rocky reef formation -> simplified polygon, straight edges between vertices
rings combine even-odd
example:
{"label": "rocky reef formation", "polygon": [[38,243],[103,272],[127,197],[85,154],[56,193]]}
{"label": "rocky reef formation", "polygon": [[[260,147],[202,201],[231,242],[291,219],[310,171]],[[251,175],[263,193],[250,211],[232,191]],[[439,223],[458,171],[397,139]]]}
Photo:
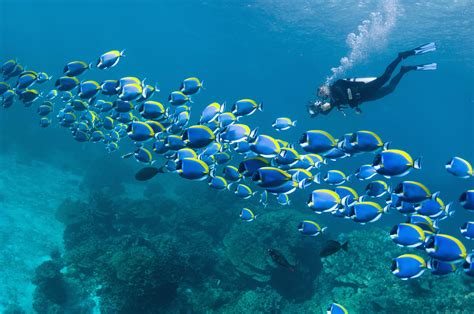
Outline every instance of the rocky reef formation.
{"label": "rocky reef formation", "polygon": [[[36,285],[35,308],[39,313],[65,313],[72,308],[77,313],[88,313],[96,306],[104,313],[321,313],[331,302],[342,303],[352,313],[394,313],[394,309],[400,312],[413,313],[461,312],[467,308],[474,308],[474,280],[460,274],[438,277],[427,272],[416,280],[402,281],[392,276],[390,269],[391,259],[407,251],[396,246],[389,238],[387,229],[370,226],[345,234],[343,239],[349,241],[349,252],[340,251],[325,258],[318,256],[321,248],[331,236],[327,234],[311,237],[301,235],[297,229],[298,222],[304,219],[320,220],[310,212],[289,207],[273,206],[263,209],[251,201],[233,202],[232,195],[224,200],[221,193],[209,191],[205,185],[197,184],[190,190],[188,184],[182,185],[171,183],[166,189],[158,183],[146,185],[141,198],[128,198],[126,193],[119,197],[92,193],[89,199],[81,201],[66,200],[58,209],[55,217],[64,224],[64,251],[40,266],[33,281]],[[269,248],[278,249],[294,268],[294,272],[275,263],[266,252]],[[254,222],[242,222],[238,217],[242,205],[254,208],[259,215]]]}

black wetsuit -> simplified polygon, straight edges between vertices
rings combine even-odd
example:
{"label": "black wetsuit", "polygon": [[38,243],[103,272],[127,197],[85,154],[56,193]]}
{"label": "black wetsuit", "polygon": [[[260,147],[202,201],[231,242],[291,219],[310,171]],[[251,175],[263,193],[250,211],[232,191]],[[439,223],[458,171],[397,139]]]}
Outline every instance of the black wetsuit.
{"label": "black wetsuit", "polygon": [[[379,77],[369,82],[352,81],[349,79],[339,79],[330,86],[330,99],[331,109],[320,113],[324,114],[328,114],[333,108],[337,108],[341,109],[348,105],[352,108],[357,108],[363,102],[379,99],[393,92],[405,73],[416,68],[411,66],[402,66],[399,73],[390,80],[390,78],[395,69],[405,56],[401,53],[386,69],[384,73]],[[389,80],[391,81],[386,85],[385,85]]]}

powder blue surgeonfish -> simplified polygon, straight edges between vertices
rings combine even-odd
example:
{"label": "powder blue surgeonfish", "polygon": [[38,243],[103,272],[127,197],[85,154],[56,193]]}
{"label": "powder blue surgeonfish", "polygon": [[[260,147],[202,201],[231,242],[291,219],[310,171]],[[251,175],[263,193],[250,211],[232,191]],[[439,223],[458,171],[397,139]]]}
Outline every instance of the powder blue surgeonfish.
{"label": "powder blue surgeonfish", "polygon": [[430,217],[431,218],[443,219],[454,214],[455,210],[452,202],[446,205],[439,197],[434,198],[426,200],[419,204],[415,206],[415,208],[418,214]]}
{"label": "powder blue surgeonfish", "polygon": [[258,129],[251,130],[247,125],[241,124],[233,124],[226,127],[220,134],[217,140],[222,143],[229,143],[231,144],[241,142],[255,137],[257,133]]}
{"label": "powder blue surgeonfish", "polygon": [[423,229],[416,225],[408,223],[401,223],[394,226],[390,232],[390,238],[398,245],[404,247],[418,247],[424,244],[425,238],[426,238]]}
{"label": "powder blue surgeonfish", "polygon": [[79,75],[86,71],[86,70],[90,68],[90,65],[85,62],[81,61],[72,61],[72,62],[67,63],[63,70],[64,75],[71,77],[74,77]]}
{"label": "powder blue surgeonfish", "polygon": [[401,150],[390,149],[381,152],[377,154],[374,160],[372,165],[377,172],[378,173],[386,177],[403,176],[409,173],[413,169],[421,169],[421,158],[414,160],[412,158],[409,154]]}
{"label": "powder blue surgeonfish", "polygon": [[278,204],[279,204],[283,206],[289,205],[291,204],[291,200],[289,198],[288,194],[280,193],[282,194],[278,194],[277,199]]}
{"label": "powder blue surgeonfish", "polygon": [[305,221],[301,221],[298,225],[298,230],[301,234],[309,236],[316,236],[320,234],[325,231],[328,227],[321,228],[320,225],[313,221],[309,220],[303,220]]}
{"label": "powder blue surgeonfish", "polygon": [[278,168],[272,167],[261,167],[255,171],[251,179],[260,186],[265,188],[270,187],[276,187],[280,186],[288,181],[290,181],[292,178],[290,174]]}
{"label": "powder blue surgeonfish", "polygon": [[335,192],[331,190],[327,189],[315,189],[311,194],[307,203],[308,207],[312,209],[315,213],[332,212],[339,208],[341,201],[340,195]]}
{"label": "powder blue surgeonfish", "polygon": [[438,192],[432,194],[426,186],[419,182],[413,181],[403,181],[397,185],[393,192],[395,194],[403,200],[408,202],[415,203],[421,202],[430,199],[436,199],[440,193]]}
{"label": "powder blue surgeonfish", "polygon": [[345,307],[337,303],[332,303],[327,309],[327,314],[349,314],[349,313]]}
{"label": "powder blue surgeonfish", "polygon": [[100,85],[98,82],[91,80],[87,80],[89,81],[84,81],[79,84],[79,88],[78,93],[79,97],[83,99],[89,99],[95,96],[100,90]]}
{"label": "powder blue surgeonfish", "polygon": [[278,131],[284,131],[296,126],[297,121],[296,120],[292,121],[291,119],[284,117],[280,117],[282,118],[277,118],[272,125],[273,128]]}
{"label": "powder blue surgeonfish", "polygon": [[228,185],[226,180],[224,177],[218,176],[214,176],[210,178],[208,185],[212,188],[218,190],[222,190],[226,189]]}
{"label": "powder blue surgeonfish", "polygon": [[464,178],[468,178],[473,176],[474,172],[471,164],[466,160],[459,157],[453,157],[450,161],[446,163],[445,167],[448,172],[453,175],[457,177]]}
{"label": "powder blue surgeonfish", "polygon": [[133,83],[134,84],[130,84],[124,85],[121,89],[119,96],[118,94],[119,99],[126,101],[132,101],[138,99],[143,93],[143,88],[141,84],[137,84]]}
{"label": "powder blue surgeonfish", "polygon": [[378,135],[371,131],[367,131],[363,130],[364,131],[358,131],[352,134],[351,139],[350,137],[350,142],[354,147],[357,151],[364,152],[373,152],[383,148],[388,148],[388,144],[384,144]]}
{"label": "powder blue surgeonfish", "polygon": [[266,135],[257,135],[250,143],[250,149],[257,154],[263,157],[267,158],[271,158],[275,157],[279,154],[281,149],[279,144],[273,137]]}
{"label": "powder blue surgeonfish", "polygon": [[391,270],[394,275],[402,280],[406,280],[414,278],[421,276],[426,269],[426,262],[420,257],[416,255],[412,254],[406,254],[399,256],[392,261]]}
{"label": "powder blue surgeonfish", "polygon": [[208,165],[204,162],[198,159],[194,158],[185,158],[182,160],[177,161],[176,166],[176,170],[178,174],[182,177],[186,179],[193,180],[198,180],[198,181],[206,179],[210,173]]}
{"label": "powder blue surgeonfish", "polygon": [[242,175],[236,167],[231,165],[227,165],[222,169],[225,178],[230,181],[236,182],[240,180],[242,177]]}
{"label": "powder blue surgeonfish", "polygon": [[244,184],[238,184],[234,192],[236,195],[244,199],[248,199],[253,196],[256,192],[254,193],[250,187]]}
{"label": "powder blue surgeonfish", "polygon": [[462,193],[459,199],[459,201],[462,207],[467,210],[470,211],[474,211],[474,189],[470,190],[468,190]]}
{"label": "powder blue surgeonfish", "polygon": [[204,108],[201,114],[200,120],[200,124],[204,124],[212,122],[216,120],[220,114],[224,112],[225,108],[225,103],[222,104],[222,105],[216,102],[210,104]]}
{"label": "powder blue surgeonfish", "polygon": [[96,64],[97,68],[102,69],[106,69],[111,68],[117,65],[120,59],[125,56],[125,50],[120,51],[118,50],[112,50],[101,55],[98,60]]}
{"label": "powder blue surgeonfish", "polygon": [[454,262],[463,259],[467,256],[466,248],[461,241],[454,237],[446,234],[434,234],[427,237],[425,243],[425,249],[428,255],[433,258],[443,261],[448,262]]}
{"label": "powder blue surgeonfish", "polygon": [[208,127],[201,125],[193,125],[186,129],[181,137],[188,147],[193,148],[203,148],[213,142],[216,138],[214,134]]}
{"label": "powder blue surgeonfish", "polygon": [[332,135],[325,131],[319,130],[311,130],[304,133],[301,137],[299,141],[300,146],[307,152],[312,153],[318,154],[327,152],[333,148],[337,146],[337,142]]}
{"label": "powder blue surgeonfish", "polygon": [[375,180],[377,181],[370,182],[366,187],[366,193],[368,196],[376,198],[384,195],[390,191],[390,188],[386,182],[381,180]]}
{"label": "powder blue surgeonfish", "polygon": [[138,121],[133,121],[131,125],[131,130],[128,134],[130,138],[134,141],[139,141],[139,142],[148,140],[154,137],[155,134],[151,126],[144,122]]}
{"label": "powder blue surgeonfish", "polygon": [[456,272],[457,268],[456,264],[447,262],[440,261],[432,258],[427,263],[427,268],[431,270],[431,274],[440,276],[450,274]]}
{"label": "powder blue surgeonfish", "polygon": [[259,111],[263,111],[263,103],[261,103],[257,104],[257,102],[251,99],[242,99],[237,101],[232,105],[231,112],[237,117],[247,116],[252,114],[258,109]]}
{"label": "powder blue surgeonfish", "polygon": [[315,182],[319,184],[321,183],[321,179],[328,184],[333,185],[339,185],[343,184],[346,180],[346,176],[342,171],[336,170],[329,170],[324,177],[321,178],[321,173],[318,173],[315,177]]}
{"label": "powder blue surgeonfish", "polygon": [[385,211],[380,205],[374,202],[363,201],[350,204],[347,198],[342,201],[345,208],[344,210],[348,210],[349,217],[354,221],[363,224],[377,221]]}
{"label": "powder blue surgeonfish", "polygon": [[187,78],[181,83],[180,90],[180,91],[187,95],[191,95],[196,94],[202,87],[203,89],[203,82],[202,82],[196,77],[189,77],[191,78]]}
{"label": "powder blue surgeonfish", "polygon": [[472,240],[474,239],[474,221],[469,221],[464,223],[463,223],[461,227],[460,228],[461,234],[466,238]]}
{"label": "powder blue surgeonfish", "polygon": [[240,162],[238,169],[238,170],[243,176],[248,177],[252,177],[255,172],[259,169],[263,167],[267,167],[270,166],[270,162],[264,158],[260,157],[249,157]]}
{"label": "powder blue surgeonfish", "polygon": [[169,95],[168,100],[172,105],[176,106],[180,106],[185,104],[191,101],[191,99],[181,91],[174,91]]}
{"label": "powder blue surgeonfish", "polygon": [[76,77],[72,77],[64,76],[59,78],[58,78],[55,83],[55,87],[56,87],[58,91],[70,91],[72,90],[78,86],[80,82],[79,81]]}
{"label": "powder blue surgeonfish", "polygon": [[350,182],[354,176],[357,179],[362,181],[372,179],[376,174],[377,176],[377,172],[374,167],[370,164],[366,164],[359,167],[354,174],[349,176],[348,179]]}
{"label": "powder blue surgeonfish", "polygon": [[255,215],[251,209],[247,208],[243,208],[240,214],[240,216],[241,220],[246,222],[250,222],[256,219],[257,216]]}

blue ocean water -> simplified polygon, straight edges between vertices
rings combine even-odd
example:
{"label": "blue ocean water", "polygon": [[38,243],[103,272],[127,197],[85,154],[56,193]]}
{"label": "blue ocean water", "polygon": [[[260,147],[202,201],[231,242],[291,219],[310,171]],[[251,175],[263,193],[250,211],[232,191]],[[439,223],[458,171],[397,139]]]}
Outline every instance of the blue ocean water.
{"label": "blue ocean water", "polygon": [[[0,61],[16,58],[29,69],[48,72],[57,79],[68,60],[95,61],[99,55],[112,49],[126,49],[126,55],[116,68],[87,75],[98,81],[113,77],[137,76],[159,84],[161,92],[156,98],[163,102],[185,77],[197,76],[204,81],[204,89],[196,96],[191,121],[196,122],[203,107],[214,101],[232,103],[241,98],[251,98],[264,103],[264,110],[245,119],[246,124],[259,127],[260,132],[275,135],[295,144],[303,132],[310,129],[326,130],[337,137],[357,130],[372,130],[396,147],[425,158],[422,171],[411,172],[409,179],[422,181],[433,191],[440,191],[444,201],[455,201],[463,191],[473,188],[473,179],[461,180],[450,175],[444,169],[445,162],[455,155],[474,162],[473,89],[474,58],[473,1],[428,1],[422,2],[387,0],[318,1],[314,0],[194,1],[82,1],[0,0]],[[316,313],[332,302],[346,304],[350,313],[390,313],[409,312],[410,303],[425,306],[415,313],[432,313],[433,308],[423,302],[425,295],[435,291],[438,281],[420,282],[421,288],[405,285],[393,289],[410,288],[412,301],[386,298],[375,306],[364,308],[362,299],[368,297],[372,280],[366,281],[364,293],[356,294],[353,282],[344,279],[315,293],[317,281],[347,276],[336,262],[317,266],[326,269],[304,274],[313,276],[300,287],[293,282],[298,275],[243,270],[240,264],[249,262],[235,251],[248,249],[258,256],[267,256],[249,244],[250,248],[234,246],[240,230],[244,242],[264,236],[249,229],[251,225],[239,226],[238,208],[250,204],[258,212],[265,212],[256,201],[242,201],[230,196],[208,192],[204,183],[188,182],[169,174],[156,177],[153,181],[137,184],[133,178],[140,165],[120,158],[121,153],[107,155],[102,146],[74,141],[69,131],[56,125],[46,129],[39,128],[36,109],[17,104],[0,112],[0,148],[2,168],[0,199],[5,216],[0,233],[3,275],[0,291],[0,309],[6,311],[16,304],[27,312],[67,312],[140,313],[174,312],[196,313],[245,312],[306,313],[312,307]],[[191,262],[186,266],[204,276],[194,279],[186,269],[181,280],[168,280],[177,286],[144,286],[143,290],[172,292],[167,303],[134,301],[143,305],[139,310],[130,304],[114,307],[110,290],[98,288],[95,297],[91,287],[112,285],[103,274],[95,276],[75,265],[85,256],[71,255],[66,233],[62,241],[67,222],[56,220],[55,211],[67,197],[99,208],[118,200],[130,207],[152,211],[155,205],[162,234],[138,221],[131,225],[124,224],[119,230],[141,229],[140,234],[173,238],[179,248],[182,243],[195,243],[212,251],[212,258],[222,263],[217,271],[204,261]],[[348,58],[338,75],[342,77],[378,76],[400,52],[434,40],[438,48],[436,52],[403,60],[403,64],[438,63],[438,71],[407,73],[394,93],[381,100],[363,104],[361,116],[349,111],[346,118],[337,112],[311,119],[305,109],[307,102],[315,99],[316,89],[340,64],[342,58]],[[305,204],[309,191],[297,191],[292,197],[292,206],[275,208],[275,218],[260,217],[265,223],[259,232],[272,234],[275,239],[286,236],[282,221],[294,227],[300,217],[307,216],[327,226],[332,238],[353,236],[355,241],[370,240],[370,227],[323,215],[314,217]],[[56,247],[64,257],[66,266],[75,270],[63,275],[72,281],[81,278],[82,283],[61,306],[37,306],[40,293],[32,291],[42,284],[30,284],[36,269]],[[472,291],[473,283],[461,278],[463,274],[453,274],[452,295],[440,312],[449,312],[450,305],[457,310],[472,311],[473,299],[461,297],[463,286]],[[441,223],[443,232],[460,237],[459,226],[473,216],[458,206],[456,215]],[[344,260],[366,261],[360,255],[375,256],[384,254],[383,244],[374,238],[374,244],[359,252],[349,250]],[[361,164],[372,162],[372,154],[337,161],[335,168],[351,173]],[[297,127],[277,135],[271,125],[281,115],[298,121]],[[375,224],[387,231],[402,216],[391,213]],[[119,262],[141,254],[132,251],[116,258]],[[375,259],[369,263],[386,267],[390,279],[389,266]],[[123,277],[140,268],[133,263]],[[294,286],[295,293],[281,290],[284,285]],[[169,202],[182,211],[168,211]],[[95,201],[91,195],[101,192],[101,200]],[[82,299],[80,307],[72,306],[73,300]],[[83,305],[100,298],[95,307]],[[358,190],[363,190],[365,184],[353,183]],[[473,244],[463,240],[469,251]],[[361,268],[370,271],[368,265],[356,265]],[[393,186],[403,179],[393,179]],[[382,287],[374,280],[373,287]],[[397,298],[406,295],[394,292]],[[251,307],[256,303],[269,305]],[[301,250],[311,250],[311,244]],[[297,245],[290,241],[285,246]]]}

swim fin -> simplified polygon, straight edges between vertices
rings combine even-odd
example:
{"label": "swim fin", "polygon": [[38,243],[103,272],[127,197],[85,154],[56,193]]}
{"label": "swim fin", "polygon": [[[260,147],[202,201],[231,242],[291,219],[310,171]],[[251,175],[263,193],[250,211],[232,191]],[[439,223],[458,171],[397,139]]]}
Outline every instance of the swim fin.
{"label": "swim fin", "polygon": [[434,42],[430,42],[432,43],[428,43],[414,49],[413,50],[414,54],[417,55],[426,53],[431,52],[436,50],[436,46]]}
{"label": "swim fin", "polygon": [[437,63],[432,63],[428,64],[422,65],[417,65],[416,68],[417,72],[418,71],[422,70],[420,71],[432,70],[436,70],[437,68]]}
{"label": "swim fin", "polygon": [[434,42],[432,42],[420,46],[411,50],[399,53],[399,56],[403,58],[404,59],[410,56],[416,55],[420,55],[426,53],[437,50],[436,49],[436,46]]}

